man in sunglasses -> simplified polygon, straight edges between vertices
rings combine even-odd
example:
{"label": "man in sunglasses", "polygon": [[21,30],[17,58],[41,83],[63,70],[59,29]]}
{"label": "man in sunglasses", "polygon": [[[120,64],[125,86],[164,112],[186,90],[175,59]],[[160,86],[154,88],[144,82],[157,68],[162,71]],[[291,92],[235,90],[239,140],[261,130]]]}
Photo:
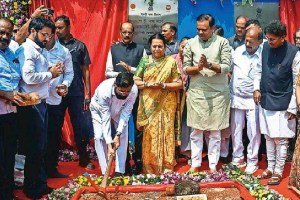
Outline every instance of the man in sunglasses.
{"label": "man in sunglasses", "polygon": [[[92,115],[94,130],[95,147],[103,175],[106,171],[108,158],[109,158],[111,154],[116,154],[116,159],[115,176],[122,176],[125,172],[125,163],[127,154],[128,138],[128,121],[136,98],[138,94],[138,90],[136,85],[134,85],[133,74],[128,72],[120,72],[117,77],[105,80],[98,86],[92,99],[90,108]],[[116,130],[116,134],[113,135],[111,130],[112,123]],[[113,145],[115,145],[117,151],[115,152]]]}

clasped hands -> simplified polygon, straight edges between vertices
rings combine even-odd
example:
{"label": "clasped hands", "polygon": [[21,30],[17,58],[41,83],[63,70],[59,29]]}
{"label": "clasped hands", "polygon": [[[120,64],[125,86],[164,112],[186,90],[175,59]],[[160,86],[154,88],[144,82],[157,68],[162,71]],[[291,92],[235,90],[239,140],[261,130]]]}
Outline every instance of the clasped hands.
{"label": "clasped hands", "polygon": [[144,82],[144,87],[146,88],[161,89],[165,87],[165,83],[161,82]]}
{"label": "clasped hands", "polygon": [[207,69],[208,65],[208,62],[206,56],[203,54],[201,54],[201,57],[198,63],[198,67],[197,65],[198,69],[198,71],[204,70],[203,69],[205,66]]}

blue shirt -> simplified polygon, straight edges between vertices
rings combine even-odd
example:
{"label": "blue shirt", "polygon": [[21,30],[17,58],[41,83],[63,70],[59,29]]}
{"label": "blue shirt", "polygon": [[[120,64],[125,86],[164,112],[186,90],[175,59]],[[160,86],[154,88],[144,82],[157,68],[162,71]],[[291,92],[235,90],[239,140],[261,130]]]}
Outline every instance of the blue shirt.
{"label": "blue shirt", "polygon": [[[0,90],[5,91],[17,91],[18,89],[18,85],[21,78],[19,63],[16,56],[13,51],[9,48],[7,48],[3,50],[0,50]],[[11,103],[4,99],[0,99],[0,114],[5,114],[16,111],[16,108],[10,104]]]}
{"label": "blue shirt", "polygon": [[64,67],[64,73],[61,75],[55,78],[50,81],[49,93],[49,97],[47,98],[46,102],[51,105],[58,105],[61,103],[62,97],[58,95],[56,90],[56,86],[62,84],[67,86],[68,88],[71,84],[74,76],[72,60],[72,57],[68,49],[63,46],[57,41],[56,42],[52,49],[48,50],[48,52],[45,48],[46,59],[47,58],[50,67],[55,64],[59,62],[63,63]]}
{"label": "blue shirt", "polygon": [[38,46],[35,42],[30,39],[26,39],[26,40],[20,47],[17,51],[17,55],[19,59],[21,71],[22,79],[20,82],[20,91],[27,93],[36,92],[42,99],[46,99],[49,95],[49,83],[52,78],[52,74],[48,71],[49,67],[48,61],[43,53],[47,51]]}

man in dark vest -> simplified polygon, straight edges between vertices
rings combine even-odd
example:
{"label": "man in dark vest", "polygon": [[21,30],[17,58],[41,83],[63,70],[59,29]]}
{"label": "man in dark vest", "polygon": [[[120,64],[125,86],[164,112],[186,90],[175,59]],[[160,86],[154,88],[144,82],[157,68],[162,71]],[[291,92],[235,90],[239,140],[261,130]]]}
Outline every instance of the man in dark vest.
{"label": "man in dark vest", "polygon": [[260,105],[259,108],[259,117],[261,133],[265,135],[267,152],[268,166],[258,178],[268,179],[268,185],[277,185],[281,182],[285,161],[287,155],[288,139],[295,136],[295,116],[297,108],[295,94],[295,82],[300,66],[300,54],[295,46],[285,40],[286,34],[286,28],[279,20],[273,20],[266,26],[265,31],[266,37],[268,41],[264,44],[262,54],[262,65],[260,69],[256,67],[254,82],[254,91],[253,95],[255,103]]}
{"label": "man in dark vest", "polygon": [[[120,32],[122,41],[112,46],[108,54],[107,58],[105,76],[106,74],[106,78],[115,78],[119,73],[127,71],[134,74],[141,58],[146,55],[146,52],[143,45],[138,44],[133,41],[134,27],[131,22],[123,22],[120,27]],[[136,128],[135,125],[137,113],[138,103],[138,98],[137,98],[132,111],[132,115],[129,121],[129,149],[135,149],[134,157],[137,165],[140,169],[136,169],[139,171],[141,168],[141,162],[139,162],[141,159],[141,152],[142,136]],[[129,161],[127,158],[126,165],[126,173],[129,173]],[[132,140],[135,140],[135,144],[133,146]],[[133,173],[138,173],[137,171]]]}
{"label": "man in dark vest", "polygon": [[124,72],[127,71],[132,73],[136,73],[135,72],[140,60],[146,53],[143,45],[140,45],[134,42],[133,41],[134,27],[132,23],[130,22],[125,22],[121,24],[120,28],[120,32],[122,39],[122,41],[117,44],[113,45],[110,50],[107,57],[106,68],[105,74],[106,78],[115,78],[120,72]]}

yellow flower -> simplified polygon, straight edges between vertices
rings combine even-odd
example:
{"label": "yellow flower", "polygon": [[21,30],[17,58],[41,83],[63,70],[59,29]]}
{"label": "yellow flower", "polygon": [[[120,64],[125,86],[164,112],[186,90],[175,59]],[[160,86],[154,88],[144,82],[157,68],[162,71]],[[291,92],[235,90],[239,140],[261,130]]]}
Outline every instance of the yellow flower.
{"label": "yellow flower", "polygon": [[32,2],[33,1],[29,0],[28,2],[29,6]]}
{"label": "yellow flower", "polygon": [[14,19],[14,17],[12,16],[9,18],[12,22]]}
{"label": "yellow flower", "polygon": [[124,177],[124,184],[125,186],[128,185],[129,181],[129,178],[128,177]]}
{"label": "yellow flower", "polygon": [[15,1],[13,4],[15,5],[13,6],[17,6],[18,4],[19,3]]}
{"label": "yellow flower", "polygon": [[28,4],[24,1],[20,2],[23,4],[21,5],[25,5]]}

